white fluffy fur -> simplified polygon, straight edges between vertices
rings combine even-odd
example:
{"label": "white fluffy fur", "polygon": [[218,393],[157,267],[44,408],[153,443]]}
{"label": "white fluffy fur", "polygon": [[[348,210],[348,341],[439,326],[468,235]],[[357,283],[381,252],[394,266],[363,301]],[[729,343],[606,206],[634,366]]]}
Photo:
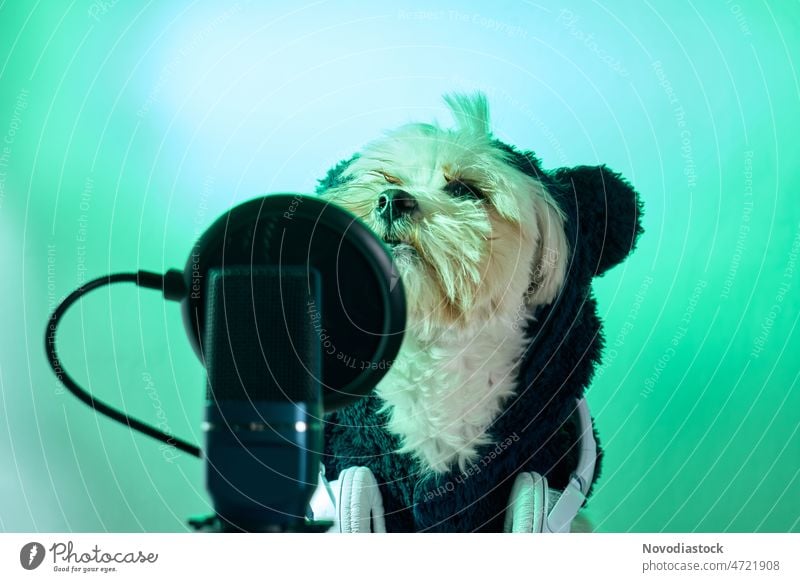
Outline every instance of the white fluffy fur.
{"label": "white fluffy fur", "polygon": [[[563,284],[568,250],[560,211],[541,183],[508,164],[505,153],[493,145],[486,102],[482,95],[453,95],[445,97],[458,126],[450,130],[427,124],[409,124],[368,145],[346,171],[350,181],[326,194],[362,218],[380,237],[389,235],[377,212],[378,195],[388,188],[403,188],[417,199],[420,209],[400,227],[403,243],[394,247],[395,259],[403,279],[409,306],[409,323],[400,355],[377,389],[389,418],[387,429],[401,438],[401,452],[413,455],[423,470],[445,472],[457,465],[462,469],[477,458],[477,447],[491,441],[487,429],[515,389],[515,365],[525,343],[522,333],[524,322],[539,306],[553,301]],[[487,199],[457,198],[443,190],[449,178],[467,181],[479,187]]]}

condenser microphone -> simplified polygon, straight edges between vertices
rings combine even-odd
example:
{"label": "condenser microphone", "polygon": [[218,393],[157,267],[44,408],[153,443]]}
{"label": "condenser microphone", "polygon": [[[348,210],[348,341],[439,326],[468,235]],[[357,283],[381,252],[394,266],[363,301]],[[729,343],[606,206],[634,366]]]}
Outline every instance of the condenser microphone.
{"label": "condenser microphone", "polygon": [[314,269],[268,266],[211,268],[207,276],[207,314],[204,347],[207,382],[206,416],[203,427],[205,435],[206,483],[224,531],[294,531],[303,529],[307,504],[314,491],[322,448],[323,408],[321,381],[321,346],[307,313],[308,305],[320,304],[319,274]]}
{"label": "condenser microphone", "polygon": [[401,344],[405,322],[405,296],[389,252],[375,235],[353,215],[320,199],[295,195],[271,195],[238,205],[219,218],[197,241],[185,268],[184,318],[191,342],[207,370],[204,456],[206,461],[206,484],[223,531],[304,531],[308,504],[316,485],[323,447],[324,413],[366,397],[390,367]]}

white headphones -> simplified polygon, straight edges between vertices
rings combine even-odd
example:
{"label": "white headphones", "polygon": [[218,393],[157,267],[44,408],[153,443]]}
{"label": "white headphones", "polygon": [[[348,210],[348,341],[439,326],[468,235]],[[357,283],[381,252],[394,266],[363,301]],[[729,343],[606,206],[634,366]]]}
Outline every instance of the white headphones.
{"label": "white headphones", "polygon": [[519,533],[554,533],[569,532],[571,524],[584,503],[593,479],[597,455],[597,448],[590,413],[585,398],[576,401],[579,418],[579,458],[577,468],[571,475],[567,486],[557,499],[551,509],[550,504],[551,492],[545,477],[535,472],[524,472],[517,476],[513,486],[508,510],[505,518],[504,531]]}

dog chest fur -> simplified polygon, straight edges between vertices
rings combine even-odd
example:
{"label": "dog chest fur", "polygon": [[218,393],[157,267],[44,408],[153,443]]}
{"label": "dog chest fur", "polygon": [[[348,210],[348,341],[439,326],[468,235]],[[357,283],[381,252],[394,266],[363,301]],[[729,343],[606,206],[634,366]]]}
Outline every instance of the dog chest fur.
{"label": "dog chest fur", "polygon": [[487,321],[477,329],[449,334],[424,345],[411,336],[406,339],[396,362],[377,388],[377,393],[384,402],[383,410],[388,416],[387,429],[401,439],[402,447],[398,452],[411,454],[417,461],[421,469],[444,472],[456,465],[462,470],[477,458],[479,446],[492,442],[489,427],[515,388],[516,362],[524,346],[523,334],[508,316]]}

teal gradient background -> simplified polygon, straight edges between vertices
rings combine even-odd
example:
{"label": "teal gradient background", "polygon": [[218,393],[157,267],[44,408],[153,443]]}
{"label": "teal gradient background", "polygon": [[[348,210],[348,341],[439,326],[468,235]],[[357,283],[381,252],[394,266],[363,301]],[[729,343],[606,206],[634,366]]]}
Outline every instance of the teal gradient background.
{"label": "teal gradient background", "polygon": [[[109,272],[182,267],[195,237],[226,208],[266,191],[310,191],[328,168],[386,129],[410,120],[448,119],[440,96],[447,91],[483,89],[489,97],[497,137],[540,154],[545,166],[606,163],[629,178],[645,198],[645,235],[633,257],[595,284],[608,342],[605,361],[588,395],[606,451],[604,473],[588,509],[598,531],[800,531],[800,448],[799,421],[800,155],[800,5],[796,2],[641,2],[489,3],[291,2],[30,2],[0,1],[0,523],[1,531],[183,531],[186,517],[209,511],[199,460],[166,454],[157,443],[95,415],[61,388],[45,363],[42,337],[50,310],[81,282]],[[123,285],[92,294],[66,317],[58,338],[67,368],[95,394],[194,442],[200,441],[204,371],[186,341],[178,305],[163,302],[157,293]]]}

